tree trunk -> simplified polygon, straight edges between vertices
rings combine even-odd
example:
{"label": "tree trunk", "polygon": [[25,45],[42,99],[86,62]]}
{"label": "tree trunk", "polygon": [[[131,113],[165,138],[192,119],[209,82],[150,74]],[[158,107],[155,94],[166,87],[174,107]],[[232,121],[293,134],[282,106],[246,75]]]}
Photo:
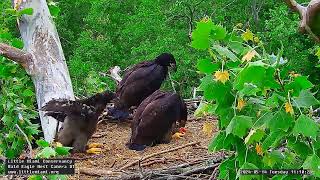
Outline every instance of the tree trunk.
{"label": "tree trunk", "polygon": [[[48,8],[46,0],[25,0],[23,1],[19,0],[14,2],[14,7],[16,7],[20,10],[26,8],[33,8],[33,15],[23,15],[19,20],[18,24],[22,38],[24,42],[24,50],[31,54],[32,58],[26,62],[24,66],[27,72],[31,77],[35,86],[37,103],[39,110],[47,102],[54,98],[56,99],[61,98],[74,100],[74,95],[71,81],[65,60],[58,34]],[[53,118],[49,116],[44,116],[44,112],[39,111],[40,118],[45,140],[49,142],[52,142],[56,133],[57,121]]]}

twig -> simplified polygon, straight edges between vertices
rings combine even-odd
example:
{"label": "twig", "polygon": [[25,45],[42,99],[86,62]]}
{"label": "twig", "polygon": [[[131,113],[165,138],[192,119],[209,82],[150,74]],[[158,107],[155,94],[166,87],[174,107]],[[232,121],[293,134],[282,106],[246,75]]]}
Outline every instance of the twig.
{"label": "twig", "polygon": [[220,164],[221,163],[216,163],[218,164],[214,164],[207,166],[205,166],[197,168],[193,168],[190,170],[181,174],[183,176],[191,175],[192,174],[205,171],[206,170],[218,167]]}
{"label": "twig", "polygon": [[168,74],[171,84],[173,90],[176,94],[176,90],[174,86],[174,83],[171,77],[171,73],[169,71]]}
{"label": "twig", "polygon": [[212,173],[209,179],[209,180],[213,180],[216,179],[216,175],[218,168],[217,166]]}
{"label": "twig", "polygon": [[121,172],[107,170],[94,168],[82,168],[78,171],[82,174],[85,174],[91,176],[100,176],[109,175],[113,175],[121,173]]}
{"label": "twig", "polygon": [[109,168],[113,168],[117,160],[115,159],[112,164],[111,164]]}
{"label": "twig", "polygon": [[33,155],[31,154],[33,154],[32,151],[32,147],[30,142],[27,136],[23,131],[18,124],[15,124],[16,128],[20,131],[26,140],[28,145],[29,151],[29,158],[31,159]]}
{"label": "twig", "polygon": [[156,163],[165,163],[166,159],[164,158],[160,158],[162,159],[156,159],[142,164],[141,166],[143,167],[152,165]]}
{"label": "twig", "polygon": [[194,142],[190,143],[180,146],[167,150],[162,151],[155,153],[149,155],[141,158],[142,159],[136,160],[120,168],[119,170],[123,170],[136,164],[141,160],[142,161],[146,159],[150,158],[157,155],[163,154],[165,153],[174,151],[180,149],[190,146],[195,145],[200,143],[199,140],[198,142]]}
{"label": "twig", "polygon": [[[181,175],[176,175],[168,174],[156,173],[154,172],[153,174],[161,176],[167,176],[166,179],[169,179],[170,177],[173,178],[177,178],[190,179],[199,180],[199,178],[195,178],[187,176]],[[155,180],[162,179],[162,177],[158,178],[153,179]]]}

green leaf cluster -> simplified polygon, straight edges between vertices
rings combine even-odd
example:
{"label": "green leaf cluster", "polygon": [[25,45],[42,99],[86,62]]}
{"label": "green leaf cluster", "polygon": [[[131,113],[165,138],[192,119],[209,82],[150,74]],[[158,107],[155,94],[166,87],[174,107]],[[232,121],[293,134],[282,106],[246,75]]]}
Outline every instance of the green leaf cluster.
{"label": "green leaf cluster", "polygon": [[[209,144],[209,151],[214,152],[224,149],[234,151],[234,155],[225,160],[219,167],[220,173],[219,177],[223,179],[267,179],[273,176],[244,176],[239,173],[239,169],[298,169],[303,168],[311,170],[313,176],[320,177],[319,161],[320,151],[320,126],[309,113],[310,108],[320,104],[311,91],[313,84],[309,81],[307,76],[286,72],[282,68],[285,64],[282,55],[283,48],[275,58],[266,52],[262,42],[248,42],[248,32],[252,33],[253,38],[258,36],[249,31],[234,31],[230,34],[220,26],[216,25],[208,18],[198,23],[192,35],[192,46],[196,49],[209,52],[209,58],[199,58],[197,65],[198,72],[204,76],[198,89],[203,91],[207,106],[215,106],[210,111],[219,117],[219,131]],[[220,72],[227,72],[229,77],[224,83],[216,74]],[[272,177],[283,179],[298,177],[293,175],[283,176]],[[253,48],[257,53],[249,54]],[[201,106],[201,113],[207,109]],[[237,43],[237,52],[233,49]]]}

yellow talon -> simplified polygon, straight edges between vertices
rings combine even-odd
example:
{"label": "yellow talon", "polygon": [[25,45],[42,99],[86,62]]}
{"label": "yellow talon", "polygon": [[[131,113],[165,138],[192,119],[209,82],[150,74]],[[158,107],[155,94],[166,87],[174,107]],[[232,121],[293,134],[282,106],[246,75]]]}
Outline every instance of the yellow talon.
{"label": "yellow talon", "polygon": [[186,134],[184,133],[176,132],[173,136],[172,134],[172,138],[180,139],[181,138]]}
{"label": "yellow talon", "polygon": [[103,146],[103,144],[97,143],[92,143],[88,145],[89,150],[90,149],[93,148],[102,148]]}
{"label": "yellow talon", "polygon": [[60,142],[56,142],[56,147],[62,147],[63,146]]}
{"label": "yellow talon", "polygon": [[99,154],[103,151],[102,150],[101,148],[91,148],[86,151],[86,152],[90,154]]}

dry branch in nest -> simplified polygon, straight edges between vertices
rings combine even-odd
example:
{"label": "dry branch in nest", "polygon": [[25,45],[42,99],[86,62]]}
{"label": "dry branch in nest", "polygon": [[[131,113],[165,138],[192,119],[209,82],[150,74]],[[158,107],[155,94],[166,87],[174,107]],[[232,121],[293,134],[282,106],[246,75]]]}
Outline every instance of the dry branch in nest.
{"label": "dry branch in nest", "polygon": [[[121,180],[144,179],[151,179],[164,180],[171,179],[169,180],[186,179],[199,179],[200,176],[208,178],[213,177],[211,178],[217,179],[217,174],[218,168],[220,164],[227,156],[224,152],[219,156],[199,159],[186,163],[169,167],[151,170],[147,170],[139,173],[135,172],[121,171],[113,171],[115,172],[105,170],[105,172],[103,171],[98,175],[92,169],[92,173],[88,173],[86,170],[86,174],[90,174],[94,176],[101,176],[100,180]],[[123,172],[120,175],[119,172]],[[195,177],[196,174],[199,177]]]}
{"label": "dry branch in nest", "polygon": [[311,0],[307,6],[303,6],[295,1],[296,0],[284,0],[288,7],[295,12],[299,13],[300,17],[300,22],[299,31],[302,33],[308,33],[315,41],[319,43],[320,41],[320,0]]}

